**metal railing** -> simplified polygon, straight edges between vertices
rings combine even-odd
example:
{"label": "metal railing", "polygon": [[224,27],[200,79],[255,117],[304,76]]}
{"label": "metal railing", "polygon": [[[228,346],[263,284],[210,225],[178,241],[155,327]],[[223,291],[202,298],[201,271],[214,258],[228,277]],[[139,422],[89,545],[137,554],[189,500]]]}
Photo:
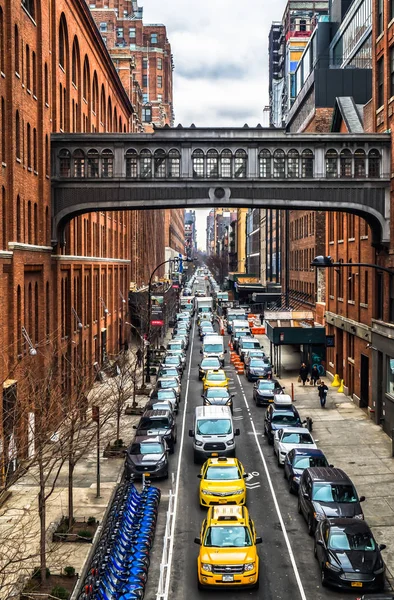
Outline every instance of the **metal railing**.
{"label": "metal railing", "polygon": [[173,522],[175,503],[175,497],[176,495],[173,490],[175,483],[175,474],[172,472],[172,487],[169,493],[169,500],[166,519],[166,524],[163,542],[163,547],[158,587],[156,595],[156,600],[165,600],[166,596],[166,586],[167,580],[170,575],[169,568],[169,555],[171,534],[173,527]]}

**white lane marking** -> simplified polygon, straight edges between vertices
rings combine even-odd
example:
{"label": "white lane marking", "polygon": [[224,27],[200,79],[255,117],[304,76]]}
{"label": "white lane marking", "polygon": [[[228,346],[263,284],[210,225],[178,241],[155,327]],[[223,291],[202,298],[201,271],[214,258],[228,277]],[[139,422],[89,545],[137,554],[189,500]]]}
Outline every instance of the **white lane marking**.
{"label": "white lane marking", "polygon": [[181,463],[184,457],[183,448],[185,436],[185,429],[187,410],[191,368],[192,364],[192,355],[194,343],[194,338],[196,321],[194,321],[193,325],[191,349],[189,356],[189,366],[187,376],[187,384],[184,401],[184,410],[182,422],[182,430],[179,448],[179,454],[177,468],[175,491],[175,496],[173,518],[169,544],[169,548],[166,583],[164,593],[164,600],[168,599],[169,590],[172,572],[172,565],[174,545],[176,520],[178,505],[181,467]]}
{"label": "white lane marking", "polygon": [[253,483],[247,483],[245,484],[248,489],[255,489],[259,488],[261,484],[257,482]]}
{"label": "white lane marking", "polygon": [[244,401],[249,413],[251,423],[257,447],[262,461],[269,486],[282,531],[288,551],[300,594],[302,600],[307,600],[294,555],[284,522],[275,492],[268,468],[262,449],[259,443],[258,436],[252,417],[250,413],[249,407],[241,381],[238,375],[237,376]]}

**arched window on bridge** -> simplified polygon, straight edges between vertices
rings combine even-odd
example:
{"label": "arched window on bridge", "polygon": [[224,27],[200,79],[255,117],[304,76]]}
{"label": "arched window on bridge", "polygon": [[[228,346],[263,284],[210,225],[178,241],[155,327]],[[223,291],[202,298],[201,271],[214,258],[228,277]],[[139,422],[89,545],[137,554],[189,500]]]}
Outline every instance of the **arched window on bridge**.
{"label": "arched window on bridge", "polygon": [[302,150],[301,159],[301,178],[313,178],[314,174],[314,169],[313,165],[314,157],[312,150],[308,149]]}
{"label": "arched window on bridge", "polygon": [[220,159],[220,176],[224,178],[231,178],[232,176],[232,161],[233,155],[230,149],[225,149],[221,152]]}
{"label": "arched window on bridge", "polygon": [[235,152],[234,167],[234,176],[237,178],[246,178],[247,170],[247,154],[245,150],[240,149]]}
{"label": "arched window on bridge", "polygon": [[59,160],[59,173],[61,177],[70,177],[71,173],[71,154],[69,150],[67,149],[61,149],[58,156]]}
{"label": "arched window on bridge", "polygon": [[151,150],[145,149],[141,151],[140,156],[140,176],[143,178],[151,178],[152,176],[152,155],[150,151]]}
{"label": "arched window on bridge", "polygon": [[326,152],[325,160],[326,172],[326,178],[338,178],[338,154],[335,149],[331,149]]}
{"label": "arched window on bridge", "polygon": [[287,159],[287,176],[290,178],[298,178],[299,176],[299,153],[296,149],[292,149],[288,152]]}
{"label": "arched window on bridge", "polygon": [[368,154],[368,176],[371,178],[379,178],[381,169],[381,156],[379,151],[375,149],[371,149]]}
{"label": "arched window on bridge", "polygon": [[180,154],[178,150],[174,149],[171,149],[168,155],[168,176],[171,178],[179,178],[180,176]]}
{"label": "arched window on bridge", "polygon": [[88,151],[87,156],[87,177],[90,178],[98,178],[99,176],[99,153],[96,149],[92,149]]}
{"label": "arched window on bridge", "polygon": [[126,177],[133,178],[137,178],[138,174],[137,165],[138,156],[136,151],[133,149],[128,149],[125,156],[126,160]]}
{"label": "arched window on bridge", "polygon": [[272,178],[271,156],[271,152],[267,149],[262,149],[259,154],[259,178]]}
{"label": "arched window on bridge", "polygon": [[113,169],[114,157],[113,152],[109,149],[104,149],[101,154],[101,176],[104,178],[113,178]]}
{"label": "arched window on bridge", "polygon": [[284,178],[285,176],[285,152],[281,149],[277,149],[274,153],[274,159],[273,163],[274,169],[274,178]]}
{"label": "arched window on bridge", "polygon": [[219,156],[217,151],[213,149],[212,149],[208,151],[207,156],[207,178],[217,178],[219,173]]}
{"label": "arched window on bridge", "polygon": [[340,153],[340,174],[341,178],[348,178],[352,177],[352,154],[350,150],[348,149],[343,149]]}
{"label": "arched window on bridge", "polygon": [[167,174],[166,163],[166,153],[163,149],[159,149],[154,152],[154,176],[157,178],[165,178]]}
{"label": "arched window on bridge", "polygon": [[85,175],[85,156],[84,152],[80,149],[76,149],[73,153],[73,177],[84,177]]}
{"label": "arched window on bridge", "polygon": [[357,149],[354,154],[354,161],[355,177],[360,178],[364,178],[366,175],[366,155],[364,150],[362,149]]}
{"label": "arched window on bridge", "polygon": [[204,176],[204,154],[202,150],[198,149],[193,151],[192,155],[193,177],[196,178],[203,178]]}

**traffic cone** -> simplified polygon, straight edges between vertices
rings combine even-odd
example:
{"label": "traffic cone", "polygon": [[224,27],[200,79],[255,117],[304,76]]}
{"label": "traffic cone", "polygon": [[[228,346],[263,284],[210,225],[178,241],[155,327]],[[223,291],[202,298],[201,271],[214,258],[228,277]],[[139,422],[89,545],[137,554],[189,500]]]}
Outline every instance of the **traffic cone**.
{"label": "traffic cone", "polygon": [[333,381],[331,385],[333,387],[339,387],[341,383],[341,381],[338,374],[335,374],[334,377]]}
{"label": "traffic cone", "polygon": [[340,387],[339,385],[337,392],[338,390],[338,393],[344,393],[344,380],[342,379],[340,383]]}

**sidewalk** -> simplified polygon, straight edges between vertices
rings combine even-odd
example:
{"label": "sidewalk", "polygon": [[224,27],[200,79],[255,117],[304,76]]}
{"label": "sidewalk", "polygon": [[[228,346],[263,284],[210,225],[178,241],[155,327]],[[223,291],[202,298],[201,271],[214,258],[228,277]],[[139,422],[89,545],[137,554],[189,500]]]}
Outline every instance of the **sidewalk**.
{"label": "sidewalk", "polygon": [[[29,472],[11,488],[12,494],[0,508],[0,544],[5,531],[9,532],[10,526],[17,540],[23,539],[22,555],[37,554],[34,558],[21,563],[15,573],[10,573],[6,581],[12,585],[2,585],[0,591],[0,600],[18,596],[18,590],[24,585],[25,577],[31,575],[33,568],[39,564],[38,546],[39,538],[38,506],[37,501],[38,490],[33,471]],[[124,458],[104,458],[102,454],[107,443],[115,440],[115,423],[111,422],[102,430],[100,447],[101,497],[96,498],[97,451],[95,441],[91,449],[76,465],[74,475],[74,515],[77,520],[93,516],[101,522],[113,491],[123,474]],[[71,565],[80,574],[91,549],[91,544],[75,543],[59,544],[53,545],[50,540],[62,516],[66,516],[68,503],[67,496],[68,468],[66,463],[62,469],[53,494],[47,503],[47,534],[49,554],[47,558],[48,566],[53,574],[59,573],[67,566]],[[139,421],[139,416],[125,415],[123,410],[120,427],[121,437],[128,446],[134,435],[133,425]],[[106,379],[102,384],[96,383],[94,387],[99,386],[103,389],[107,386],[109,396],[111,392],[111,380]],[[147,400],[147,396],[136,396],[139,405],[143,407]],[[170,329],[163,343],[172,337]],[[142,384],[142,372],[140,376]]]}
{"label": "sidewalk", "polygon": [[[325,409],[320,408],[317,389],[308,384],[304,386],[297,381],[300,364],[300,355],[290,346],[282,346],[282,365],[280,383],[286,387],[286,393],[291,394],[291,384],[294,384],[295,405],[303,418],[310,416],[313,420],[313,430],[312,434],[318,445],[325,453],[329,462],[342,469],[349,475],[355,485],[359,495],[364,495],[367,499],[362,505],[366,520],[370,526],[378,543],[384,543],[388,547],[382,553],[388,569],[394,576],[394,462],[391,439],[371,420],[366,412],[355,405],[351,398],[337,392],[337,388],[331,386],[330,379],[324,378],[329,390]],[[269,342],[266,336],[259,336],[265,349],[269,349]]]}

